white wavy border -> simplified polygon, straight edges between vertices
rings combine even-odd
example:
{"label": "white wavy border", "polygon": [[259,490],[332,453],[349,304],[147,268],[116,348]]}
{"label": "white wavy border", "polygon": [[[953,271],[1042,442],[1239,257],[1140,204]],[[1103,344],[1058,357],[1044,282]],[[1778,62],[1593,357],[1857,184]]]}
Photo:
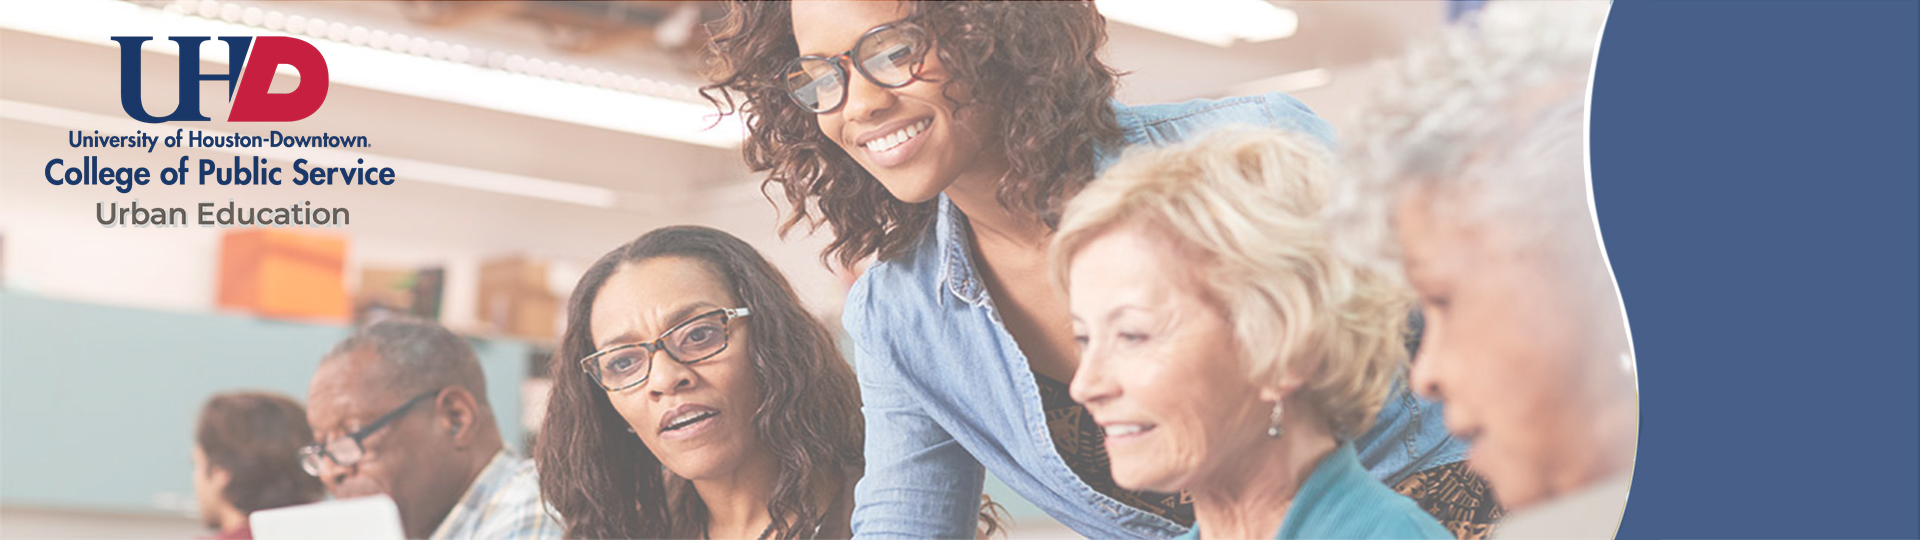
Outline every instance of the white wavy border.
{"label": "white wavy border", "polygon": [[[1637,471],[1638,446],[1643,425],[1639,398],[1640,394],[1637,364],[1637,354],[1634,349],[1630,323],[1625,306],[1624,295],[1620,286],[1604,242],[1603,232],[1598,222],[1598,210],[1593,188],[1593,154],[1591,129],[1592,123],[1594,87],[1597,81],[1597,69],[1607,24],[1611,17],[1614,2],[1609,1],[1607,13],[1603,20],[1594,48],[1593,59],[1590,64],[1583,123],[1583,134],[1585,145],[1584,161],[1588,209],[1596,241],[1601,252],[1603,262],[1613,283],[1624,331],[1626,332],[1628,352],[1620,359],[1631,375],[1635,396],[1635,446],[1632,461]],[[1627,498],[1622,501],[1620,521],[1610,537],[1618,537],[1631,497],[1633,472],[1629,472]]]}

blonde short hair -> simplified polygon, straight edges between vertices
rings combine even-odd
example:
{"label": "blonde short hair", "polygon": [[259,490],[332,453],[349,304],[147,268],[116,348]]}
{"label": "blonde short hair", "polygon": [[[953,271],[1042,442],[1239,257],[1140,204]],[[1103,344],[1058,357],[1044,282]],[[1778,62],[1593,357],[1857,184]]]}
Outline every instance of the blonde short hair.
{"label": "blonde short hair", "polygon": [[1339,435],[1352,438],[1368,428],[1406,366],[1405,332],[1413,294],[1374,272],[1336,257],[1321,213],[1333,181],[1342,176],[1324,144],[1305,135],[1274,130],[1227,130],[1184,145],[1130,154],[1082,191],[1068,204],[1050,250],[1055,280],[1064,288],[1072,258],[1092,240],[1123,227],[1138,227],[1165,240],[1187,258],[1190,281],[1230,320],[1251,381],[1263,386],[1276,385],[1289,369],[1305,378],[1298,393],[1323,413]]}

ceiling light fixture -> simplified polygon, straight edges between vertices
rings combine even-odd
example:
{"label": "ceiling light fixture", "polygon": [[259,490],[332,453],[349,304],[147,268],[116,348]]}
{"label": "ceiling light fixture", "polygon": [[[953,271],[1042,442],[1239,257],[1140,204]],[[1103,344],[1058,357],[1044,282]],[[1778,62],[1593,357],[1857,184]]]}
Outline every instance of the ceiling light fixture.
{"label": "ceiling light fixture", "polygon": [[1228,89],[1231,95],[1247,95],[1274,92],[1293,93],[1326,86],[1333,81],[1333,73],[1325,68],[1313,68],[1283,74],[1236,85]]}
{"label": "ceiling light fixture", "polygon": [[1158,0],[1095,0],[1098,11],[1111,20],[1224,48],[1239,42],[1262,42],[1290,37],[1297,31],[1298,17],[1296,13],[1265,0],[1192,0],[1181,2],[1170,2]]}

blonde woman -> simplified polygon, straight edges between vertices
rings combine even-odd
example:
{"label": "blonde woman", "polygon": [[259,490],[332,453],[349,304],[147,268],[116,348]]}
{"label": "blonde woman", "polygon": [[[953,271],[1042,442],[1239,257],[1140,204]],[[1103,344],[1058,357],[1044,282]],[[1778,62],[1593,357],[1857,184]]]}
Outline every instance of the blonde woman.
{"label": "blonde woman", "polygon": [[1451,534],[1414,502],[1366,474],[1350,441],[1366,430],[1406,369],[1403,337],[1411,294],[1332,255],[1319,214],[1334,170],[1322,142],[1277,130],[1221,133],[1186,145],[1129,156],[1067,206],[1051,251],[1056,277],[1066,289],[1081,357],[1070,391],[1104,429],[1114,478],[1123,488],[1188,494],[1198,522],[1187,538],[1452,538]]}

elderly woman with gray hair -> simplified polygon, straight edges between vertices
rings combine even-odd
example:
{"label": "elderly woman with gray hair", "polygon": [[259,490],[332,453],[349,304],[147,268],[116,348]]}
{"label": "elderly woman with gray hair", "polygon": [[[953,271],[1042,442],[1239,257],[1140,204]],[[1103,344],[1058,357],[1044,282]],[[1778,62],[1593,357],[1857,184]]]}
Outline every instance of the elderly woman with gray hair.
{"label": "elderly woman with gray hair", "polygon": [[1336,213],[1340,230],[1358,233],[1349,244],[1407,279],[1418,294],[1427,320],[1425,340],[1412,368],[1415,389],[1445,402],[1447,427],[1474,442],[1474,464],[1513,513],[1496,535],[1517,538],[1608,538],[1617,530],[1631,477],[1638,417],[1634,364],[1624,313],[1589,206],[1582,132],[1588,83],[1607,4],[1494,2],[1474,21],[1416,48],[1390,72],[1352,145],[1356,180]]}
{"label": "elderly woman with gray hair", "polygon": [[1395,492],[1365,472],[1350,441],[1366,429],[1404,373],[1407,352],[1402,344],[1412,294],[1377,274],[1334,257],[1320,212],[1337,172],[1322,142],[1279,131],[1228,131],[1193,143],[1129,156],[1079,194],[1065,212],[1051,252],[1056,278],[1066,287],[1081,358],[1070,391],[1103,428],[1114,479],[1123,488],[1186,494],[1193,502],[1197,523],[1187,538],[1452,538],[1451,534],[1409,498]]}

